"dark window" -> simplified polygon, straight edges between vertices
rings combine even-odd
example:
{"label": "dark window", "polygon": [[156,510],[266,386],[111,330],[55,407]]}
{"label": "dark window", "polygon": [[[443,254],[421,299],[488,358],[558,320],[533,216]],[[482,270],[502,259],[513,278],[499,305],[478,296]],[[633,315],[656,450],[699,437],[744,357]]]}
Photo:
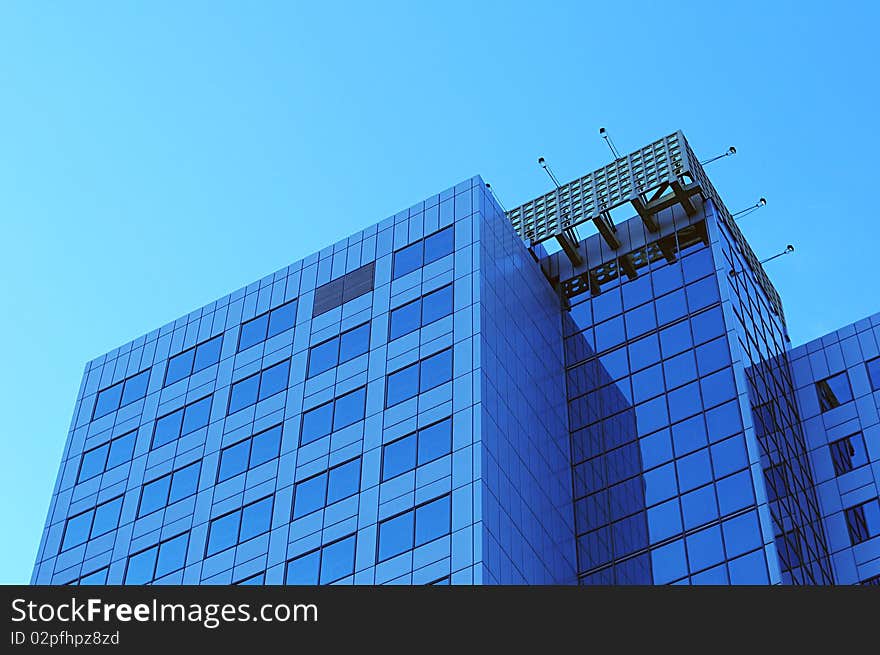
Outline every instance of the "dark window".
{"label": "dark window", "polygon": [[834,466],[835,475],[841,475],[852,470],[868,463],[868,458],[864,439],[862,433],[857,433],[835,441],[829,444],[829,448]]}
{"label": "dark window", "polygon": [[201,463],[197,461],[189,465],[149,482],[144,485],[142,490],[138,516],[144,516],[175,502],[195,494],[197,490]]}
{"label": "dark window", "polygon": [[880,390],[880,357],[867,361],[866,365],[872,389],[875,391]]}
{"label": "dark window", "polygon": [[266,462],[279,456],[282,432],[282,425],[277,425],[221,450],[218,482],[225,480]]}
{"label": "dark window", "polygon": [[821,411],[824,412],[837,407],[853,399],[847,373],[844,371],[835,375],[829,377],[816,383],[816,387]]}
{"label": "dark window", "polygon": [[877,498],[859,505],[845,509],[845,515],[849,534],[852,544],[855,545],[880,534],[880,503]]}
{"label": "dark window", "polygon": [[150,368],[121,382],[117,383],[98,392],[93,413],[92,420],[102,417],[120,408],[145,397],[147,391],[150,373]]}
{"label": "dark window", "polygon": [[416,432],[388,444],[383,447],[382,479],[386,480],[414,469],[419,465],[427,463],[445,455],[451,451],[452,433],[452,419],[445,419],[432,425],[427,426]]}
{"label": "dark window", "polygon": [[273,496],[268,496],[244,506],[244,507],[212,520],[210,524],[206,556],[215,554],[268,531],[270,527],[273,501]]}
{"label": "dark window", "polygon": [[316,375],[369,351],[370,329],[370,324],[366,323],[349,330],[336,337],[323,342],[311,348],[309,353],[308,376]]}
{"label": "dark window", "polygon": [[393,256],[393,279],[396,279],[421,267],[452,253],[454,249],[454,231],[452,225],[423,239],[396,251]]}
{"label": "dark window", "polygon": [[294,585],[306,585],[329,584],[354,573],[354,560],[356,541],[356,535],[352,534],[315,550],[287,561],[285,584]]}
{"label": "dark window", "polygon": [[115,529],[118,525],[122,504],[123,496],[118,496],[95,507],[72,517],[67,520],[61,547],[61,551],[80,545],[91,539],[107,533]]}
{"label": "dark window", "polygon": [[211,396],[208,396],[171,413],[157,419],[155,424],[151,448],[156,448],[171,442],[184,435],[206,426],[209,422],[211,402]]}
{"label": "dark window", "polygon": [[446,495],[423,504],[413,509],[380,522],[379,527],[379,562],[429,542],[450,533],[451,527],[451,513],[450,496]]}
{"label": "dark window", "polygon": [[227,414],[232,414],[286,389],[288,384],[289,376],[290,360],[285,360],[235,383],[231,387]]}
{"label": "dark window", "polygon": [[871,577],[863,580],[858,584],[865,586],[880,586],[880,574]]}
{"label": "dark window", "polygon": [[239,338],[238,351],[244,350],[284,331],[294,327],[296,318],[297,300],[292,300],[242,324]]}
{"label": "dark window", "polygon": [[320,286],[316,289],[314,299],[312,317],[318,316],[344,304],[373,290],[375,262],[371,262],[338,278]]}
{"label": "dark window", "polygon": [[453,310],[453,285],[448,285],[391,311],[390,318],[390,340],[397,338],[451,314]]}
{"label": "dark window", "polygon": [[77,480],[78,483],[91,478],[126,461],[131,460],[137,431],[132,431],[90,450],[83,453],[83,455]]}
{"label": "dark window", "polygon": [[134,585],[145,584],[183,568],[185,564],[189,533],[183,533],[130,556],[128,560],[125,576],[125,584]]}
{"label": "dark window", "polygon": [[169,385],[219,362],[222,346],[222,334],[170,358],[168,363],[164,385]]}
{"label": "dark window", "polygon": [[386,377],[386,407],[389,407],[442,384],[452,379],[452,349],[447,349],[390,374]]}
{"label": "dark window", "polygon": [[296,484],[294,497],[293,514],[294,519],[300,518],[331,504],[358,493],[360,489],[360,470],[361,462],[358,457],[302,481]]}
{"label": "dark window", "polygon": [[366,387],[361,387],[334,400],[306,411],[303,413],[300,439],[300,445],[305,445],[329,434],[333,431],[350,425],[364,418],[365,410]]}

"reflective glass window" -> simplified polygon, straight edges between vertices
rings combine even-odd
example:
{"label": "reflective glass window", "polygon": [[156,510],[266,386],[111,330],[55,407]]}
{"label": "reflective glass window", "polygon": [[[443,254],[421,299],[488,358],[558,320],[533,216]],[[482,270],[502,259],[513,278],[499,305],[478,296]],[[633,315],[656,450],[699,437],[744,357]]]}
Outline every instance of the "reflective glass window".
{"label": "reflective glass window", "polygon": [[154,577],[158,578],[183,568],[185,563],[189,534],[184,533],[161,543],[159,549]]}
{"label": "reflective glass window", "polygon": [[851,542],[854,546],[880,534],[880,502],[876,498],[867,502],[845,509],[844,513]]}
{"label": "reflective glass window", "polygon": [[79,472],[77,482],[81,482],[104,472],[110,446],[109,442],[98,447],[87,451],[83,454]]}
{"label": "reflective glass window", "polygon": [[864,439],[862,433],[856,433],[830,443],[829,448],[836,475],[841,475],[855,469],[868,463],[869,460]]}
{"label": "reflective glass window", "polygon": [[880,389],[880,358],[874,358],[866,363],[868,373],[871,384],[872,390],[876,391]]}
{"label": "reflective glass window", "polygon": [[209,528],[209,534],[206,554],[209,556],[233,546],[237,543],[239,527],[241,518],[241,510],[237,510],[211,521]]}
{"label": "reflective glass window", "polygon": [[173,473],[168,503],[171,504],[196,493],[198,484],[201,462],[197,462],[177,470]]}
{"label": "reflective glass window", "polygon": [[192,372],[197,372],[202,370],[219,362],[222,348],[222,334],[196,346]]}
{"label": "reflective glass window", "polygon": [[255,467],[279,456],[282,433],[282,426],[278,425],[253,436],[251,442],[250,467]]}
{"label": "reflective glass window", "polygon": [[327,473],[325,472],[315,476],[311,477],[296,484],[294,496],[293,517],[295,519],[305,516],[324,507],[325,503],[327,480]]}
{"label": "reflective glass window", "polygon": [[369,351],[370,329],[370,324],[367,323],[345,332],[340,337],[339,363],[343,363]]}
{"label": "reflective glass window", "polygon": [[110,444],[110,448],[106,468],[109,470],[122,463],[131,460],[134,449],[137,431],[133,431],[116,438]]}
{"label": "reflective glass window", "polygon": [[406,437],[390,443],[384,446],[383,450],[382,479],[387,480],[400,474],[414,469],[416,465],[417,435],[413,434]]}
{"label": "reflective glass window", "polygon": [[308,375],[312,376],[334,368],[337,364],[339,342],[337,338],[332,339],[311,348],[309,354]]}
{"label": "reflective glass window", "polygon": [[452,423],[451,419],[447,419],[421,429],[418,433],[418,464],[421,465],[447,454],[451,451],[452,431]]}
{"label": "reflective glass window", "polygon": [[360,488],[361,464],[360,459],[358,458],[332,468],[329,472],[326,504],[329,505],[358,493]]}
{"label": "reflective glass window", "polygon": [[449,349],[431,356],[421,361],[420,366],[420,383],[419,388],[420,392],[424,392],[448,381],[452,379],[452,351]]}
{"label": "reflective glass window", "polygon": [[413,397],[418,394],[418,387],[419,373],[418,362],[388,375],[386,386],[386,408]]}
{"label": "reflective glass window", "polygon": [[273,496],[268,497],[245,506],[242,511],[241,525],[240,532],[239,541],[243,542],[266,532],[270,530],[273,502]]}
{"label": "reflective glass window", "polygon": [[98,392],[93,416],[93,420],[103,416],[118,409],[121,400],[123,384],[120,382],[110,387]]}
{"label": "reflective glass window", "polygon": [[355,534],[324,546],[321,552],[320,584],[328,584],[352,574],[354,570],[354,563],[356,539]]}
{"label": "reflective glass window", "polygon": [[274,309],[270,313],[268,327],[268,337],[274,336],[286,330],[293,328],[296,320],[297,300],[289,302]]}
{"label": "reflective glass window", "polygon": [[156,420],[152,443],[152,448],[156,448],[176,440],[180,435],[180,431],[184,413],[183,408],[171,413]]}
{"label": "reflective glass window", "polygon": [[269,314],[262,315],[242,324],[239,337],[238,351],[244,350],[266,339],[269,319]]}
{"label": "reflective glass window", "polygon": [[434,540],[449,533],[451,524],[451,508],[449,496],[445,496],[420,506],[415,511],[415,545],[418,546]]}
{"label": "reflective glass window", "polygon": [[212,397],[208,396],[185,407],[181,430],[181,434],[188,434],[200,428],[207,426],[210,418],[211,398]]}
{"label": "reflective glass window", "polygon": [[219,471],[218,472],[218,482],[222,481],[239,474],[243,472],[247,469],[250,446],[250,440],[247,439],[227,447],[221,451]]}
{"label": "reflective glass window", "polygon": [[94,508],[68,519],[66,525],[61,550],[63,551],[86,542],[88,540],[94,514]]}
{"label": "reflective glass window", "polygon": [[232,385],[230,395],[228,414],[231,414],[256,403],[259,389],[259,374],[255,374],[237,382]]}
{"label": "reflective glass window", "polygon": [[158,546],[154,546],[146,550],[140,552],[129,557],[125,577],[125,584],[134,585],[140,585],[152,581],[155,568],[158,551]]}
{"label": "reflective glass window", "polygon": [[448,285],[442,288],[425,295],[422,301],[422,312],[421,325],[427,325],[433,322],[451,314],[453,310],[453,289],[452,285]]}
{"label": "reflective glass window", "polygon": [[259,394],[258,399],[262,400],[282,391],[286,390],[288,384],[290,360],[286,360],[262,371],[261,376]]}
{"label": "reflective glass window", "polygon": [[171,480],[171,473],[143,485],[138,516],[145,516],[161,508],[165,507],[167,501]]}
{"label": "reflective glass window", "polygon": [[390,341],[416,330],[420,327],[421,300],[416,300],[401,306],[391,311],[390,316]]}
{"label": "reflective glass window", "polygon": [[379,548],[378,556],[380,562],[412,548],[414,536],[414,511],[409,511],[398,516],[385,520],[379,524]]}
{"label": "reflective glass window", "polygon": [[333,429],[337,430],[352,424],[364,418],[366,392],[366,388],[364,387],[339,397],[335,401],[334,406]]}
{"label": "reflective glass window", "polygon": [[292,585],[317,585],[319,581],[320,557],[320,550],[316,550],[291,560],[287,564],[285,579],[285,584]]}
{"label": "reflective glass window", "polygon": [[192,371],[195,353],[195,349],[190,349],[169,359],[166,371],[165,385],[170,385],[190,375]]}
{"label": "reflective glass window", "polygon": [[333,403],[331,402],[307,411],[303,413],[300,444],[304,445],[320,438],[328,434],[332,431],[333,412]]}
{"label": "reflective glass window", "polygon": [[423,263],[423,242],[419,241],[395,252],[393,256],[393,279],[396,279],[413,271],[421,267]]}
{"label": "reflective glass window", "polygon": [[824,412],[837,407],[852,400],[852,393],[847,372],[843,371],[816,383],[816,387],[821,411]]}
{"label": "reflective glass window", "polygon": [[425,238],[424,243],[425,247],[424,258],[424,263],[428,264],[454,252],[454,235],[453,228],[450,226]]}

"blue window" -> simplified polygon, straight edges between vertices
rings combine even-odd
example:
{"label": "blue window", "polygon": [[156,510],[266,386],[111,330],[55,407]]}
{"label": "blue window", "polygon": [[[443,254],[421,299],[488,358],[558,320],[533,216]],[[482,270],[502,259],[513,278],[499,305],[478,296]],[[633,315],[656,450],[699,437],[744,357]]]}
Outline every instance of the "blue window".
{"label": "blue window", "polygon": [[128,562],[125,577],[125,584],[134,585],[138,585],[145,584],[153,580],[158,550],[158,546],[154,546],[150,548],[130,556]]}
{"label": "blue window", "polygon": [[370,329],[370,323],[365,323],[317,345],[312,347],[309,354],[308,376],[317,375],[369,351]]}
{"label": "blue window", "polygon": [[431,389],[452,379],[452,349],[447,349],[388,375],[386,381],[386,408],[413,397],[419,393]]}
{"label": "blue window", "polygon": [[872,389],[875,391],[880,390],[880,357],[878,357],[866,362],[866,366],[868,373]]}
{"label": "blue window", "polygon": [[315,550],[288,561],[286,569],[285,584],[292,585],[306,585],[329,584],[354,573],[354,557],[356,542],[356,535],[352,534]]}
{"label": "blue window", "polygon": [[234,383],[231,388],[227,414],[231,414],[287,389],[289,377],[290,360],[285,360],[265,369],[259,373],[250,376]]}
{"label": "blue window", "polygon": [[109,571],[109,567],[105,567],[92,573],[86,575],[81,578],[79,582],[80,585],[105,585]]}
{"label": "blue window", "polygon": [[856,545],[880,534],[880,502],[877,498],[846,509],[844,513],[850,538],[852,545]]}
{"label": "blue window", "polygon": [[413,509],[380,522],[379,527],[379,561],[383,560],[429,542],[450,533],[451,529],[451,513],[450,496],[446,495],[423,504]]}
{"label": "blue window", "polygon": [[261,572],[254,575],[234,583],[232,584],[239,585],[255,585],[259,586],[265,584],[265,572]]}
{"label": "blue window", "polygon": [[296,484],[294,498],[293,519],[299,518],[338,501],[358,493],[360,489],[360,469],[361,463],[358,457],[302,481]]}
{"label": "blue window", "polygon": [[184,533],[163,542],[159,546],[158,557],[154,577],[159,578],[183,568],[186,560],[186,552],[188,544],[189,533]]}
{"label": "blue window", "polygon": [[222,335],[213,338],[170,358],[166,372],[165,385],[169,385],[219,362],[222,346]]}
{"label": "blue window", "polygon": [[176,440],[181,436],[190,433],[207,425],[210,417],[211,396],[207,396],[171,413],[157,419],[155,424],[151,448],[156,448]]}
{"label": "blue window", "polygon": [[423,266],[454,252],[454,228],[450,226],[423,239],[396,251],[393,257],[393,279],[396,279]]}
{"label": "blue window", "polygon": [[453,285],[448,285],[408,303],[391,311],[390,316],[390,339],[395,339],[451,314],[453,310]]}
{"label": "blue window", "polygon": [[125,584],[133,585],[144,584],[183,568],[185,564],[189,533],[182,533],[149,548],[132,555],[128,559],[127,567],[125,575]]}
{"label": "blue window", "polygon": [[830,443],[829,447],[835,471],[835,475],[839,476],[863,465],[867,464],[869,460],[864,439],[862,433],[856,433]]}
{"label": "blue window", "polygon": [[82,482],[115,467],[122,463],[130,460],[132,456],[137,432],[133,431],[115,438],[111,441],[84,452],[78,475],[77,482]]}
{"label": "blue window", "polygon": [[362,387],[333,400],[303,413],[300,440],[300,445],[305,445],[331,433],[331,431],[343,428],[364,418],[365,410],[366,387]]}
{"label": "blue window", "polygon": [[218,472],[218,482],[222,481],[239,474],[247,470],[251,444],[249,438],[225,448],[221,451],[220,464]]}
{"label": "blue window", "polygon": [[414,433],[385,445],[383,449],[382,479],[386,480],[413,469],[417,466],[430,462],[451,452],[452,430],[452,419],[445,419],[441,421],[425,427]]}
{"label": "blue window", "polygon": [[93,413],[92,420],[102,417],[120,408],[145,397],[147,391],[150,373],[150,368],[142,372],[130,377],[123,381],[115,384],[98,392]]}
{"label": "blue window", "polygon": [[212,520],[210,524],[206,556],[212,555],[247,540],[269,531],[271,523],[273,496],[268,496],[232,512]]}
{"label": "blue window", "polygon": [[61,549],[63,551],[81,544],[93,538],[103,535],[117,528],[121,510],[123,497],[119,496],[68,519],[65,528]]}
{"label": "blue window", "polygon": [[238,351],[244,350],[252,346],[293,327],[295,323],[297,306],[297,300],[293,300],[242,324],[239,338]]}
{"label": "blue window", "polygon": [[145,484],[142,491],[138,516],[144,516],[177,501],[195,494],[197,490],[201,463],[198,461]]}
{"label": "blue window", "polygon": [[262,400],[287,389],[288,384],[290,361],[286,360],[264,370],[261,374],[260,386],[258,399]]}
{"label": "blue window", "polygon": [[844,371],[824,379],[816,383],[816,387],[821,411],[824,412],[837,407],[852,400],[852,393],[847,372]]}
{"label": "blue window", "polygon": [[261,432],[253,436],[251,440],[251,447],[249,467],[253,468],[278,457],[280,453],[281,440],[282,436],[282,425],[277,425]]}

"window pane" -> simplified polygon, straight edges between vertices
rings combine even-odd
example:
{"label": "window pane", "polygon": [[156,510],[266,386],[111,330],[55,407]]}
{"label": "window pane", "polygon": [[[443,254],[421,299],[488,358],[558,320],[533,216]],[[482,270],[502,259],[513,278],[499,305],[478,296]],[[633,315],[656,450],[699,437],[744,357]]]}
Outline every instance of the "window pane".
{"label": "window pane", "polygon": [[230,397],[228,413],[231,414],[256,403],[260,377],[258,373],[233,384]]}
{"label": "window pane", "polygon": [[451,349],[436,354],[426,359],[421,362],[420,391],[425,391],[451,380],[452,376],[452,352]]}
{"label": "window pane", "polygon": [[425,428],[419,431],[418,438],[418,464],[420,465],[438,458],[449,453],[451,449],[452,425],[450,418],[441,422]]}
{"label": "window pane", "polygon": [[242,542],[269,531],[271,523],[273,500],[271,496],[243,508],[241,526],[240,542]]}
{"label": "window pane", "polygon": [[847,437],[843,438],[829,444],[835,471],[835,475],[841,475],[856,468],[861,467],[869,462],[864,439],[862,433],[857,433]]}
{"label": "window pane", "polygon": [[284,331],[294,327],[296,317],[297,301],[292,301],[273,310],[270,315],[268,330],[268,336],[272,337]]}
{"label": "window pane", "polygon": [[86,452],[83,455],[77,482],[81,482],[101,473],[105,470],[105,465],[107,461],[108,453],[110,447],[109,443]]}
{"label": "window pane", "polygon": [[152,547],[150,549],[129,557],[127,570],[125,576],[125,584],[137,585],[146,583],[152,581],[158,551],[158,547]]}
{"label": "window pane", "polygon": [[170,385],[190,375],[192,371],[195,350],[190,350],[175,356],[169,360],[166,372],[165,385]]}
{"label": "window pane", "polygon": [[450,285],[428,294],[424,298],[422,302],[422,325],[426,325],[431,323],[452,313],[453,309],[453,287]]}
{"label": "window pane", "polygon": [[166,475],[144,485],[142,492],[138,516],[145,516],[165,506],[167,501],[171,479],[171,475]]}
{"label": "window pane", "polygon": [[93,418],[96,419],[116,410],[119,406],[122,393],[122,383],[119,383],[99,392],[97,396]]}
{"label": "window pane", "polygon": [[425,253],[424,258],[425,264],[435,261],[453,252],[454,248],[454,234],[452,226],[447,228],[430,236],[425,239]]}
{"label": "window pane", "polygon": [[380,561],[401,553],[412,548],[413,544],[414,513],[410,511],[379,524],[379,557]]}
{"label": "window pane", "polygon": [[250,577],[233,584],[242,585],[257,585],[257,586],[265,584],[265,573],[260,573]]}
{"label": "window pane", "polygon": [[333,425],[334,430],[340,429],[360,420],[364,418],[365,406],[365,388],[362,388],[340,397],[335,402],[335,407]]}
{"label": "window pane", "polygon": [[175,440],[179,437],[183,416],[183,408],[157,420],[155,426],[153,438],[152,447],[155,448],[171,442]]}
{"label": "window pane", "polygon": [[370,330],[370,324],[367,323],[341,335],[339,359],[340,363],[348,361],[360,355],[365,353],[369,350]]}
{"label": "window pane", "polygon": [[259,399],[262,400],[282,391],[286,390],[288,384],[290,360],[286,360],[263,371],[261,377],[259,395]]}
{"label": "window pane", "polygon": [[207,551],[207,555],[213,554],[237,544],[239,524],[241,516],[241,510],[239,510],[227,515],[213,520],[210,525]]}
{"label": "window pane", "polygon": [[419,328],[420,324],[421,300],[417,300],[392,310],[390,320],[390,339],[392,340],[409,333]]}
{"label": "window pane", "polygon": [[193,371],[199,371],[219,362],[221,353],[222,343],[222,335],[214,338],[198,346],[195,351],[195,355]]}
{"label": "window pane", "polygon": [[328,505],[358,493],[360,486],[360,459],[356,459],[334,468],[329,471],[329,476],[327,500]]}
{"label": "window pane", "polygon": [[393,260],[393,280],[407,274],[421,267],[422,265],[423,242],[419,241],[394,253]]}
{"label": "window pane", "polygon": [[353,573],[354,568],[355,536],[354,535],[326,546],[322,550],[320,584],[328,584]]}
{"label": "window pane", "polygon": [[137,432],[134,431],[115,439],[111,442],[107,465],[107,469],[111,469],[124,462],[131,460],[133,453]]}
{"label": "window pane", "polygon": [[328,370],[336,366],[339,346],[339,338],[334,338],[311,348],[309,355],[308,376],[313,376]]}
{"label": "window pane", "polygon": [[293,514],[294,519],[304,516],[324,507],[325,501],[327,478],[327,474],[323,473],[319,475],[300,482],[295,487],[294,509]]}
{"label": "window pane", "polygon": [[383,451],[383,460],[382,479],[386,480],[405,472],[414,469],[416,465],[416,448],[417,436],[414,434],[386,445]]}
{"label": "window pane", "polygon": [[449,533],[451,524],[450,497],[445,496],[415,509],[415,545],[419,546]]}
{"label": "window pane", "polygon": [[211,400],[210,396],[189,405],[185,409],[181,434],[188,434],[193,431],[208,425],[210,416]]}
{"label": "window pane", "polygon": [[118,527],[123,498],[119,497],[96,507],[91,536],[93,538],[114,530]]}
{"label": "window pane", "polygon": [[90,510],[67,520],[61,551],[65,550],[83,543],[88,540],[92,521],[94,514],[94,510]]}
{"label": "window pane", "polygon": [[266,339],[269,315],[265,314],[244,324],[242,324],[238,350],[241,351]]}
{"label": "window pane", "polygon": [[288,562],[285,580],[285,584],[292,585],[317,585],[319,578],[320,551],[316,550]]}
{"label": "window pane", "polygon": [[386,402],[386,408],[413,397],[418,394],[418,363],[416,363],[389,375],[387,379]]}
{"label": "window pane", "polygon": [[146,396],[150,373],[149,369],[125,381],[121,404],[123,406],[140,399]]}
{"label": "window pane", "polygon": [[333,403],[331,402],[305,412],[302,416],[302,427],[300,443],[304,445],[320,438],[330,433],[332,428]]}
{"label": "window pane", "polygon": [[188,543],[188,533],[184,533],[180,535],[160,544],[156,569],[154,577],[159,578],[167,574],[180,569],[184,567],[186,556],[186,551]]}
{"label": "window pane", "polygon": [[245,471],[248,466],[248,460],[250,448],[250,439],[245,440],[221,450],[220,466],[218,476],[218,482],[222,481],[239,474]]}
{"label": "window pane", "polygon": [[875,358],[866,364],[872,388],[873,391],[880,390],[880,358]]}
{"label": "window pane", "polygon": [[250,460],[250,467],[255,467],[279,456],[280,449],[282,429],[280,425],[253,436],[252,442]]}
{"label": "window pane", "polygon": [[168,502],[170,504],[196,493],[198,484],[200,469],[200,462],[196,462],[182,469],[180,469],[173,474],[169,499]]}
{"label": "window pane", "polygon": [[853,399],[847,373],[848,372],[844,371],[840,373],[816,383],[817,392],[819,397],[821,411],[824,412],[837,407]]}

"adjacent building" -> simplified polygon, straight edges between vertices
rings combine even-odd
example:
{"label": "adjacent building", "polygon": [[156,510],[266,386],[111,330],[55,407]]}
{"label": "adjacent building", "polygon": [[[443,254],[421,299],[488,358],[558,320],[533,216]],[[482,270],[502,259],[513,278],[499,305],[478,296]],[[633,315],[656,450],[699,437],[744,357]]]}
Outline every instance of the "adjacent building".
{"label": "adjacent building", "polygon": [[[876,584],[880,571],[880,429],[875,388],[880,388],[880,316],[791,350],[781,300],[681,133],[676,133],[506,213],[480,177],[470,179],[86,364],[33,575],[36,584]],[[597,233],[582,239],[577,232],[589,224]],[[628,207],[634,217],[614,221]]]}

